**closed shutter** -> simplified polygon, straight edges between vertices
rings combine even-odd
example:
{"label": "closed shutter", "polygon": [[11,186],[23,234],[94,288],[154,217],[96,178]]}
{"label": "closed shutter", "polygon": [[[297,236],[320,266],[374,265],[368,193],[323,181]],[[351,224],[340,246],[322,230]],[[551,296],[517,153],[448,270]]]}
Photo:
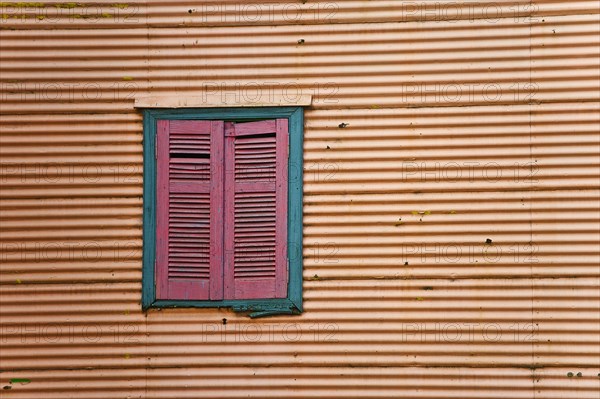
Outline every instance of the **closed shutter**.
{"label": "closed shutter", "polygon": [[159,120],[157,127],[157,205],[156,270],[156,287],[157,299],[186,300],[207,300],[222,299],[223,293],[222,263],[223,205],[223,158],[224,142],[222,121]]}
{"label": "closed shutter", "polygon": [[248,299],[285,298],[287,294],[288,273],[287,256],[287,229],[288,131],[287,118],[263,121],[242,123],[225,123],[225,130],[225,209],[224,246],[225,250],[224,279],[224,299]]}

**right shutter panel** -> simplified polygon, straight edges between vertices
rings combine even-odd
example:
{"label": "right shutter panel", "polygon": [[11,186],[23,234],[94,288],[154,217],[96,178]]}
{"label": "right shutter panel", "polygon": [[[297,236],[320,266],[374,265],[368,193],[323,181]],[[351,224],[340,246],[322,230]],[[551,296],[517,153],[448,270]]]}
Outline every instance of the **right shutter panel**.
{"label": "right shutter panel", "polygon": [[288,134],[287,118],[255,122],[225,124],[225,148],[226,170],[225,193],[225,278],[224,294],[225,299],[256,299],[285,298],[287,294],[287,188]]}
{"label": "right shutter panel", "polygon": [[223,186],[223,121],[159,120],[157,127],[157,212],[156,291],[157,299],[178,300],[197,300],[222,299],[222,244]]}

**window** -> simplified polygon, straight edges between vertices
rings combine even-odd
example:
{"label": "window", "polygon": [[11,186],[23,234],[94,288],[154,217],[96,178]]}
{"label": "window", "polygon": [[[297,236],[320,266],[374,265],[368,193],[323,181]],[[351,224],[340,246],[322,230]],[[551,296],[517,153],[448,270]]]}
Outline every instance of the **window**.
{"label": "window", "polygon": [[230,307],[237,311],[249,311],[253,317],[275,314],[289,314],[302,312],[302,167],[303,111],[298,107],[265,107],[260,108],[144,110],[144,168],[143,307]]}

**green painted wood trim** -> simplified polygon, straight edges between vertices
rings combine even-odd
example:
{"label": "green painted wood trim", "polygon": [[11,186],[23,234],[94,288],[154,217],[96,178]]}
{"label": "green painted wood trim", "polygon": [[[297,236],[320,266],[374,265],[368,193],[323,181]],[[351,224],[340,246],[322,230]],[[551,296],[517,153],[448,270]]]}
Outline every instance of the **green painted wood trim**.
{"label": "green painted wood trim", "polygon": [[288,119],[290,136],[289,141],[288,190],[288,241],[289,273],[288,297],[294,304],[298,312],[302,312],[302,282],[303,278],[302,267],[303,263],[302,232],[303,221],[302,217],[303,213],[302,205],[303,189],[303,129],[304,125],[303,108],[297,108]]}
{"label": "green painted wood trim", "polygon": [[155,149],[156,121],[153,114],[145,109],[144,115],[143,158],[144,162],[143,169],[143,248],[142,283],[142,307],[144,310],[148,308],[152,305],[156,298],[155,291],[155,254],[156,216],[155,212],[156,206],[156,168]]}
{"label": "green painted wood trim", "polygon": [[253,120],[283,118],[288,118],[301,107],[259,107],[255,108],[196,108],[174,109],[146,109],[143,113],[149,113],[156,119],[172,119],[219,120],[233,120],[237,121],[245,119]]}
{"label": "green painted wood trim", "polygon": [[[144,151],[143,224],[143,262],[142,285],[142,307],[145,311],[150,308],[183,307],[212,308],[227,307],[240,312],[251,312],[249,317],[261,317],[285,314],[297,314],[302,312],[302,210],[303,180],[303,137],[304,123],[302,107],[261,107],[259,108],[197,108],[175,109],[147,109],[143,111],[144,121],[143,147]],[[156,119],[188,119],[207,120],[211,119],[239,121],[267,119],[273,118],[288,118],[290,141],[288,176],[288,250],[289,267],[288,297],[283,299],[203,301],[178,301],[156,300],[155,286],[156,206],[156,162],[155,157]]]}

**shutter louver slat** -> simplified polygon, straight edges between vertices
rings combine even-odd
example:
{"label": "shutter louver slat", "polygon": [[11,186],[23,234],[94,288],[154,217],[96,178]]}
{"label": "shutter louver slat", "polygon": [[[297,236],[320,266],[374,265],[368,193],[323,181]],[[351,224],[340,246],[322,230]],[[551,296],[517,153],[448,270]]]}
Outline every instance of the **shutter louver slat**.
{"label": "shutter louver slat", "polygon": [[225,221],[225,247],[226,251],[225,268],[225,299],[253,299],[284,298],[287,294],[287,151],[288,139],[287,120],[283,119],[246,123],[226,124],[226,157],[228,170],[226,174],[225,199],[226,216]]}
{"label": "shutter louver slat", "polygon": [[210,178],[210,159],[197,159],[175,158],[169,164],[169,176],[172,182],[191,182],[198,181],[209,182]]}
{"label": "shutter louver slat", "polygon": [[223,123],[213,121],[172,120],[174,121],[158,121],[157,150],[157,162],[160,166],[157,175],[157,299],[192,300],[222,299],[222,275],[219,271],[221,267],[222,257],[212,249],[221,248],[222,232],[217,213],[223,207],[216,204],[222,201],[222,179],[218,176],[222,168]]}

